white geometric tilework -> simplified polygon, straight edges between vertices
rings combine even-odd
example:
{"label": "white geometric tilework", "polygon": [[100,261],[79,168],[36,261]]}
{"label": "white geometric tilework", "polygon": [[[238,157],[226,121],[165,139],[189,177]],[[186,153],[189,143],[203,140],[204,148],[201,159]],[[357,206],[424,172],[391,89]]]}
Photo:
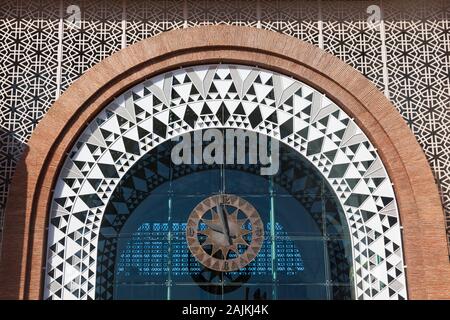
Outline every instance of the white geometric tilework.
{"label": "white geometric tilework", "polygon": [[78,139],[66,160],[56,184],[49,221],[48,244],[44,297],[50,299],[95,299],[98,235],[105,208],[115,188],[130,168],[154,147],[178,135],[196,130],[215,127],[253,130],[280,140],[296,150],[313,164],[333,188],[346,216],[352,240],[353,274],[357,299],[407,299],[399,215],[392,185],[380,158],[366,136],[341,108],[316,90],[292,78],[254,67],[231,65],[208,65],[184,68],[157,76],[135,86],[118,97],[100,112]]}

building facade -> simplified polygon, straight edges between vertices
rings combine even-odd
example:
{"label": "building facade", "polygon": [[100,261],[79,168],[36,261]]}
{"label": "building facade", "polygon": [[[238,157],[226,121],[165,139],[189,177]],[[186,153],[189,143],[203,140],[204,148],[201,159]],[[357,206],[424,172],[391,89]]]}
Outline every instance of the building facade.
{"label": "building facade", "polygon": [[41,2],[3,1],[0,20],[2,38],[1,161],[2,233],[0,269],[1,297],[12,299],[442,299],[450,299],[450,270],[448,240],[450,206],[449,201],[450,3],[445,1],[124,1]]}

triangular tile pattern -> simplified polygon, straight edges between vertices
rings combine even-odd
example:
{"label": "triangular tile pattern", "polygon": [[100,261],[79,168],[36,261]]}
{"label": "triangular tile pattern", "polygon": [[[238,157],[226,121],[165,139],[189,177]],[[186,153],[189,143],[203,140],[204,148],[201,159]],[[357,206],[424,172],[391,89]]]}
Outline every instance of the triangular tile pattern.
{"label": "triangular tile pattern", "polygon": [[355,288],[358,299],[407,299],[398,211],[391,183],[384,167],[372,144],[351,118],[340,108],[320,92],[294,79],[255,67],[222,64],[184,68],[157,76],[133,87],[110,103],[91,123],[75,144],[61,171],[55,190],[50,219],[44,297],[51,299],[94,299],[95,295],[98,235],[106,204],[115,188],[130,167],[150,150],[168,139],[193,130],[217,127],[225,127],[249,129],[278,139],[291,146],[308,159],[326,178],[338,196],[349,223],[353,248]]}

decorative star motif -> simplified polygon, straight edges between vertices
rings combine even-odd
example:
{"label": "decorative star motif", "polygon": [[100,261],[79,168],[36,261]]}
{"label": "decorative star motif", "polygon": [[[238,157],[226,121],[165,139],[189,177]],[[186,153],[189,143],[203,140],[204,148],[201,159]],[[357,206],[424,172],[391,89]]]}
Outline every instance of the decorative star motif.
{"label": "decorative star motif", "polygon": [[229,214],[226,206],[223,206],[222,211],[223,216],[228,220],[224,223],[223,219],[219,213],[220,208],[211,208],[212,220],[202,218],[202,221],[207,225],[207,229],[199,231],[199,233],[207,236],[207,238],[202,245],[204,247],[208,245],[212,246],[211,256],[214,256],[219,250],[225,259],[226,259],[230,251],[240,254],[239,253],[238,245],[243,245],[247,246],[249,245],[244,238],[244,236],[251,233],[251,230],[244,229],[244,226],[248,219],[238,219],[239,209],[235,209],[233,213]]}

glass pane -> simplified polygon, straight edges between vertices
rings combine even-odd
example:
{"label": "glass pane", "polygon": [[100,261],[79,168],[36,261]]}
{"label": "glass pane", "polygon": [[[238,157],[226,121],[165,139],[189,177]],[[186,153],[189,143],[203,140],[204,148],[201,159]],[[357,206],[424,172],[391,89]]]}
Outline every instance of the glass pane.
{"label": "glass pane", "polygon": [[117,252],[118,253],[115,274],[115,280],[117,283],[152,284],[165,283],[168,279],[169,245],[167,239],[155,240],[145,233],[137,233],[130,238],[122,237],[119,242],[120,246]]}
{"label": "glass pane", "polygon": [[188,247],[185,239],[185,235],[173,239],[170,243],[171,249],[171,255],[170,276],[172,283],[177,284],[193,284],[203,281],[198,276],[204,268],[192,255]]}
{"label": "glass pane", "polygon": [[280,285],[277,289],[277,295],[278,299],[291,300],[323,300],[327,299],[327,288],[322,285]]}
{"label": "glass pane", "polygon": [[336,300],[351,300],[355,299],[351,285],[342,285],[340,286],[331,286],[330,289],[331,295],[331,299]]}
{"label": "glass pane", "polygon": [[277,194],[290,196],[294,195],[303,196],[319,196],[322,192],[323,178],[312,166],[306,159],[301,158],[298,152],[283,143],[280,144],[279,160],[280,166],[277,174],[273,175],[273,181],[274,183],[273,192]]}
{"label": "glass pane", "polygon": [[271,300],[274,298],[275,290],[276,285],[272,285],[253,283],[249,283],[251,284],[247,284],[240,286],[236,286],[236,289],[229,292],[224,292],[224,299],[237,300]]}
{"label": "glass pane", "polygon": [[205,285],[201,286],[196,284],[184,285],[180,284],[176,284],[171,287],[170,294],[170,298],[174,300],[222,300],[222,285]]}
{"label": "glass pane", "polygon": [[118,300],[163,300],[167,298],[167,287],[164,285],[160,285],[138,284],[140,285],[132,284],[117,284],[116,287],[114,298]]}
{"label": "glass pane", "polygon": [[313,240],[301,239],[293,237],[288,237],[282,240],[277,238],[276,245],[278,253],[284,252],[286,254],[277,254],[277,278],[280,283],[303,283],[326,284],[326,271],[324,247],[324,240]]}
{"label": "glass pane", "polygon": [[321,237],[323,234],[323,208],[324,204],[321,198],[317,196],[304,196],[300,197],[284,196],[276,196],[274,199],[274,210],[276,219],[277,235],[279,237],[283,237],[288,235],[297,236],[312,236]]}
{"label": "glass pane", "polygon": [[349,234],[347,222],[344,214],[340,206],[336,202],[335,198],[327,198],[323,200],[326,213],[326,233],[331,237],[339,237],[346,236]]}
{"label": "glass pane", "polygon": [[272,283],[273,279],[272,255],[271,252],[271,242],[266,239],[263,244],[262,248],[256,257],[253,261],[243,268],[237,271],[229,272],[225,273],[224,283],[228,284],[232,284],[238,281],[237,278],[242,283]]}
{"label": "glass pane", "polygon": [[225,168],[224,181],[225,179],[225,187],[224,192],[231,194],[237,194],[242,196],[247,195],[251,196],[254,195],[269,195],[270,185],[269,187],[270,182],[267,176],[261,176],[258,169],[255,170],[255,166],[244,165],[240,166],[234,166],[226,165]]}
{"label": "glass pane", "polygon": [[327,242],[327,248],[329,265],[330,273],[330,282],[337,285],[347,285],[353,283],[351,272],[352,264],[352,258],[351,241],[348,239],[334,239]]}
{"label": "glass pane", "polygon": [[174,195],[204,195],[204,197],[219,193],[222,189],[221,178],[221,171],[219,166],[195,165],[183,165],[177,169],[179,170],[174,170],[174,174],[171,183],[171,190]]}

